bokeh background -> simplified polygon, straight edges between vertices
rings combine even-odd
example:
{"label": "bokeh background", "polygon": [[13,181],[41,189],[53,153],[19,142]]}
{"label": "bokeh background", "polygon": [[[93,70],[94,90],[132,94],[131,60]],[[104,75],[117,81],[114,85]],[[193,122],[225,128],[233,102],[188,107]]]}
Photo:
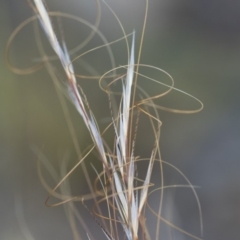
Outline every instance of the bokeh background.
{"label": "bokeh background", "polygon": [[[193,115],[185,115],[173,114],[160,111],[160,116],[163,123],[161,138],[162,158],[182,170],[194,185],[201,186],[197,190],[202,206],[204,229],[204,239],[209,240],[239,239],[240,233],[240,173],[240,125],[240,93],[240,72],[239,68],[240,58],[240,1],[208,0],[197,1],[181,0],[150,0],[146,33],[144,41],[141,62],[159,67],[171,73],[175,80],[175,86],[199,98],[204,104],[204,111]],[[44,204],[47,194],[40,182],[37,172],[37,158],[31,148],[36,147],[41,150],[57,170],[67,150],[70,154],[71,162],[76,160],[73,146],[56,92],[49,76],[45,70],[26,76],[20,76],[10,72],[6,64],[4,54],[7,41],[12,31],[23,21],[33,14],[26,1],[10,0],[0,0],[0,70],[1,74],[0,91],[0,240],[27,239],[23,232],[27,228],[35,239],[72,239],[71,231],[62,208],[46,208]],[[184,229],[199,236],[199,223],[196,202],[188,190],[177,190],[169,201],[177,224]],[[123,1],[108,0],[108,2],[119,17],[127,33],[136,30],[136,46],[139,44],[145,6],[145,2],[137,0]],[[33,26],[29,24],[15,39],[11,48],[10,55],[13,64],[23,68],[32,65],[39,57],[34,38]],[[67,12],[81,17],[93,23],[96,16],[96,5],[94,1],[78,0],[48,0],[47,3],[50,10]],[[92,109],[98,118],[101,126],[106,124],[109,114],[106,96],[98,90],[96,81],[79,81],[87,96]],[[69,48],[74,47],[89,34],[89,29],[74,21],[62,20],[65,37]],[[106,6],[102,5],[102,18],[99,28],[109,41],[122,36],[117,22]],[[109,58],[104,49],[83,59],[97,71],[102,74],[111,68]],[[83,150],[91,141],[75,109],[69,104],[69,109],[81,147]],[[164,102],[158,101],[172,107],[197,108],[197,103],[183,95],[172,95]],[[112,47],[118,64],[126,64],[126,53],[123,42]],[[80,174],[75,174],[72,180],[73,188],[83,188],[84,182]],[[169,183],[178,183],[181,178],[166,168],[166,178]],[[144,142],[148,137],[145,132],[143,142],[139,142],[140,153],[144,155],[149,143]],[[156,86],[148,82],[143,84],[150,94],[157,92]],[[96,36],[84,50],[103,43]],[[50,185],[54,187],[54,182],[46,170],[45,175]],[[175,233],[175,239],[191,239],[183,235]],[[81,69],[80,63],[76,63],[76,70]],[[152,73],[156,79],[158,73]]]}

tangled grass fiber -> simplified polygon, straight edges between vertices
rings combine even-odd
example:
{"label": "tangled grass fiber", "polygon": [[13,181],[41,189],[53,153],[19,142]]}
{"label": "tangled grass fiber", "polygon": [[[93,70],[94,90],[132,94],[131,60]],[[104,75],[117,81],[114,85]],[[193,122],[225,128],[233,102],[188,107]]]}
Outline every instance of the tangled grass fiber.
{"label": "tangled grass fiber", "polygon": [[[84,216],[76,208],[76,202],[81,202],[93,219],[92,225],[97,225],[101,230],[105,239],[112,240],[126,239],[131,240],[139,240],[162,239],[160,226],[164,224],[172,231],[178,231],[189,238],[201,240],[202,239],[178,227],[162,216],[164,205],[164,190],[168,188],[188,188],[193,192],[199,208],[200,232],[203,233],[201,207],[194,187],[183,173],[174,166],[162,159],[159,143],[162,123],[159,114],[159,109],[175,113],[189,114],[198,112],[203,108],[203,104],[196,98],[174,87],[174,81],[171,75],[162,69],[149,65],[141,63],[141,54],[148,12],[148,0],[146,0],[146,7],[139,47],[136,51],[135,32],[127,34],[119,18],[110,6],[104,1],[96,0],[96,5],[98,10],[95,23],[92,24],[79,17],[65,13],[48,11],[45,3],[41,0],[27,1],[34,12],[33,16],[23,22],[10,36],[6,49],[6,58],[10,69],[17,74],[33,74],[42,68],[46,68],[55,86],[68,126],[78,158],[77,164],[71,169],[67,170],[66,161],[61,167],[61,176],[60,180],[52,167],[41,152],[37,148],[33,149],[39,157],[38,168],[40,178],[43,185],[49,194],[45,204],[50,207],[64,205],[69,222],[72,229],[74,239],[100,239],[91,233],[91,228],[84,220]],[[35,35],[38,48],[41,57],[36,65],[23,69],[18,68],[12,65],[9,55],[9,50],[13,41],[20,31],[33,21],[35,25]],[[77,84],[77,78],[98,80],[100,88],[107,94],[109,101],[110,123],[104,130],[100,132],[99,124],[90,106],[82,88]],[[84,75],[76,74],[73,64],[83,56],[102,48],[106,49],[112,65],[111,69],[100,75]],[[64,39],[63,29],[61,29],[61,37],[57,37],[53,23],[51,18],[74,20],[89,27],[91,31],[87,38],[74,49],[69,50]],[[187,110],[171,109],[157,104],[154,102],[172,91],[177,91],[190,97],[199,102],[200,106],[197,110]],[[87,129],[92,140],[92,144],[85,150],[81,151],[70,115],[66,103],[66,98],[72,103],[81,117]],[[99,29],[102,3],[116,19],[122,33],[122,37],[111,42],[106,39]],[[81,167],[89,189],[89,193],[81,196],[72,196],[68,180],[69,176],[79,167]],[[146,141],[153,142],[149,158],[141,158],[138,154],[136,146],[138,142],[138,135],[140,131],[151,131],[154,139]],[[181,175],[185,181],[186,185],[164,185],[164,165],[168,166]],[[112,45],[123,40],[126,45],[127,61],[125,65],[115,66],[117,57],[112,54]],[[162,86],[167,90],[151,97],[138,83],[139,78],[150,81],[158,86]],[[145,68],[160,72],[169,78],[171,84],[166,84],[158,80],[142,74],[140,70]],[[101,164],[101,171],[97,170],[93,163],[91,166],[96,175],[94,180],[89,173],[86,164],[93,151],[96,155]],[[54,189],[50,187],[45,180],[41,170],[41,165],[43,163],[57,183]],[[91,40],[97,34],[104,43],[83,53],[78,54]],[[55,54],[50,56],[45,52],[43,44],[39,35],[39,30],[44,32],[49,43]],[[159,192],[160,199],[157,210],[148,204],[148,199],[155,191]],[[145,212],[151,212],[156,218],[156,227],[154,233],[148,231],[149,224]],[[64,72],[64,81],[61,81],[52,61],[59,61]],[[160,186],[152,182],[152,176],[153,168],[158,170]],[[144,129],[139,129],[139,122],[141,117],[147,117],[149,125]],[[111,130],[114,134],[110,146],[104,138],[106,133]],[[142,163],[146,162],[144,177],[140,178],[138,173]],[[60,201],[50,205],[50,197],[56,198]],[[85,203],[92,200],[94,206],[90,209]],[[113,90],[121,83],[121,92]],[[84,231],[80,233],[78,225],[79,223]],[[37,22],[40,22],[41,30],[38,27]],[[72,55],[77,56],[71,60]]]}

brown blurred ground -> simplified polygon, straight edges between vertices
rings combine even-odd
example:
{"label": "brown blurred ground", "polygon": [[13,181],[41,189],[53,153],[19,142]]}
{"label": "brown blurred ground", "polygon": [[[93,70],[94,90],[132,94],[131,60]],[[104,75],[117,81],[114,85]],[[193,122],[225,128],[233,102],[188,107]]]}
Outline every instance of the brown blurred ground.
{"label": "brown blurred ground", "polygon": [[[240,6],[237,0],[233,1],[166,1],[150,0],[148,22],[142,56],[142,62],[163,68],[175,78],[177,87],[201,99],[205,106],[203,111],[195,115],[178,115],[160,112],[163,125],[161,139],[161,147],[164,159],[176,165],[187,175],[194,185],[202,186],[197,190],[202,205],[204,224],[204,239],[211,240],[239,239],[240,233],[239,227],[240,221],[240,183],[239,179],[240,159],[239,148],[240,144],[239,127],[240,113],[239,109],[240,97],[239,69],[240,55],[240,26],[239,22]],[[0,203],[0,240],[25,239],[17,222],[15,200],[20,198],[27,225],[35,239],[71,239],[71,233],[61,208],[48,209],[44,205],[46,194],[37,176],[36,157],[31,150],[32,145],[38,146],[57,167],[65,150],[74,152],[71,141],[56,93],[47,73],[42,70],[35,74],[27,76],[17,76],[9,71],[4,60],[4,49],[9,35],[19,23],[31,15],[31,11],[24,1],[10,0],[6,1],[0,0],[0,50],[1,54],[0,65],[1,74],[0,89],[0,144]],[[187,192],[182,194],[176,192],[173,202],[176,217],[181,227],[199,235],[196,203]],[[144,1],[119,2],[108,0],[109,3],[117,13],[128,33],[134,28],[137,33],[138,44],[144,10]],[[34,43],[32,27],[28,27],[14,43],[11,55],[14,62],[24,67],[31,63],[30,59],[38,56]],[[86,1],[82,3],[74,0],[68,1],[48,1],[50,9],[65,11],[93,21],[95,12],[95,4]],[[103,6],[103,14],[100,28],[110,41],[121,36],[117,23],[107,9]],[[93,110],[101,120],[108,115],[108,107],[98,105],[107,103],[104,95],[95,93],[93,99],[89,98]],[[85,130],[77,123],[81,120],[70,105],[80,142],[84,148],[89,138]],[[76,44],[76,36],[81,34],[81,28],[75,23],[66,30],[71,45]],[[94,60],[98,64],[97,70],[103,72],[109,69],[109,63],[101,60],[101,55]],[[121,54],[125,51],[115,47],[114,53],[122,65],[126,56]],[[166,103],[174,107],[182,98],[173,94]],[[86,95],[90,94],[96,83],[83,83]],[[175,184],[178,179],[170,170],[166,180]],[[193,100],[183,97],[182,100],[187,107],[195,107]],[[144,155],[145,142],[143,142],[139,152]],[[191,239],[186,237],[176,235],[176,239]],[[82,181],[81,177],[76,176],[77,183]],[[94,45],[98,44],[98,38],[91,43]],[[145,85],[151,92],[151,86]],[[84,27],[83,32],[87,31]]]}

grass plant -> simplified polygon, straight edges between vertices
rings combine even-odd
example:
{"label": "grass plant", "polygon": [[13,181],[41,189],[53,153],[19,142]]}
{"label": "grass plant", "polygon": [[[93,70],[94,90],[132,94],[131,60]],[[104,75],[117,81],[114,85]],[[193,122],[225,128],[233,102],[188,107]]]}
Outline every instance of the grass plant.
{"label": "grass plant", "polygon": [[[42,0],[27,1],[34,12],[33,16],[23,22],[11,35],[7,45],[6,58],[10,69],[17,74],[27,74],[34,73],[45,66],[54,84],[62,107],[78,158],[78,163],[69,171],[65,160],[61,167],[61,179],[40,150],[33,148],[39,158],[39,164],[38,168],[41,181],[49,194],[45,204],[50,207],[63,205],[73,233],[73,239],[100,239],[91,232],[91,227],[97,225],[107,240],[138,240],[163,239],[161,228],[162,223],[173,232],[180,232],[189,239],[202,239],[173,224],[161,215],[164,208],[164,190],[172,188],[190,188],[196,199],[199,208],[200,230],[202,235],[203,229],[201,207],[194,187],[183,173],[174,166],[161,158],[160,143],[161,123],[159,109],[175,113],[187,114],[199,112],[203,107],[202,103],[194,97],[174,87],[174,81],[171,75],[160,68],[141,63],[141,54],[148,12],[148,0],[146,0],[146,6],[139,46],[137,50],[135,32],[126,33],[123,25],[114,11],[106,1],[95,0],[98,9],[95,24],[90,23],[79,17],[60,12],[51,12],[47,10],[46,5]],[[21,29],[35,20],[35,36],[41,58],[37,64],[26,69],[21,69],[12,65],[9,56],[9,50],[14,39]],[[104,130],[100,132],[99,122],[92,111],[82,88],[78,85],[77,78],[98,80],[100,88],[107,94],[109,101],[110,123]],[[100,75],[90,75],[76,74],[74,64],[78,59],[101,48],[106,48],[112,65],[110,70]],[[65,18],[75,20],[89,27],[91,31],[88,37],[74,49],[69,51],[64,38],[64,30],[60,31],[62,35],[57,37],[52,18],[60,19]],[[197,110],[189,110],[171,109],[157,104],[154,102],[167,94],[171,91],[177,91],[190,97],[199,102],[200,106]],[[122,37],[111,42],[106,39],[99,29],[102,3],[114,17],[122,32]],[[81,151],[77,138],[76,132],[68,110],[66,98],[74,105],[90,135],[92,143],[86,150]],[[81,167],[88,186],[89,193],[81,196],[72,196],[68,179],[77,168]],[[150,153],[148,158],[141,158],[137,152],[138,136],[141,131],[151,132],[152,139],[145,140],[152,143],[152,148],[145,151]],[[181,175],[185,181],[186,185],[165,185],[164,178],[164,165],[168,166]],[[116,66],[117,56],[113,55],[112,46],[119,41],[124,41],[126,45],[127,60],[125,65]],[[139,78],[147,80],[159,87],[163,86],[165,90],[156,95],[152,96],[138,84]],[[140,73],[145,68],[160,72],[169,78],[170,85]],[[85,47],[96,34],[102,39],[103,44],[78,55],[78,52]],[[95,173],[95,177],[89,174],[89,170],[86,166],[86,161],[93,156],[93,151],[96,155],[101,164],[101,170],[97,169],[94,164],[90,164],[92,169]],[[85,221],[82,213],[78,211],[76,205],[77,201],[81,203],[92,217],[93,221],[90,227]],[[57,183],[52,189],[45,180],[41,170],[41,165],[44,165]],[[39,31],[43,31],[55,55],[50,56],[45,52],[43,44],[39,35]],[[155,192],[159,192],[160,199],[157,209],[149,205],[148,197]],[[155,232],[150,232],[147,212],[152,212],[156,218],[155,225]],[[61,80],[53,64],[54,59],[59,61],[64,72],[64,81]],[[147,119],[149,125],[144,129],[140,129],[139,122],[143,117]],[[160,185],[152,181],[153,167],[158,173]],[[109,130],[114,133],[110,145],[105,139],[105,135]],[[56,203],[50,204],[50,197],[60,200]],[[146,162],[145,172],[142,173],[142,162]],[[93,201],[93,207],[89,208],[87,201]],[[116,85],[119,86],[119,81],[121,92],[115,91]],[[41,30],[37,25],[37,20],[40,24]],[[79,223],[83,231],[79,231]],[[76,57],[71,60],[73,53]]]}

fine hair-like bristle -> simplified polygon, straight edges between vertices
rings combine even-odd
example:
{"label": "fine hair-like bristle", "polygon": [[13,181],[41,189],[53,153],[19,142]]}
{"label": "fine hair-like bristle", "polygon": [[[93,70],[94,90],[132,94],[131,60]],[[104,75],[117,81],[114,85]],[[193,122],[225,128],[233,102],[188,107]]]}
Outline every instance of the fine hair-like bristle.
{"label": "fine hair-like bristle", "polygon": [[[65,74],[66,81],[63,84],[59,82],[54,71],[52,70],[50,61],[46,65],[55,84],[67,97],[72,103],[81,117],[91,137],[93,144],[82,158],[80,158],[81,153],[75,140],[75,145],[80,159],[76,166],[69,171],[63,170],[62,180],[58,182],[55,188],[49,190],[49,196],[55,196],[62,200],[60,203],[55,204],[55,206],[65,203],[79,200],[91,215],[102,231],[106,239],[111,240],[127,239],[128,240],[139,240],[160,239],[160,222],[164,222],[174,229],[194,239],[202,239],[183,230],[168,221],[161,216],[163,205],[163,188],[174,187],[188,187],[192,189],[198,205],[200,218],[200,227],[202,232],[202,224],[201,207],[194,188],[186,177],[178,169],[162,160],[160,150],[159,143],[161,124],[158,112],[159,109],[180,113],[192,113],[200,111],[203,106],[201,102],[194,97],[184,92],[174,88],[174,81],[170,74],[159,68],[140,63],[141,51],[146,21],[148,0],[146,3],[146,11],[141,41],[137,59],[135,42],[136,34],[134,31],[130,35],[132,39],[131,47],[129,50],[128,37],[120,21],[109,5],[104,0],[103,2],[114,15],[118,22],[123,32],[123,38],[126,42],[128,54],[128,62],[125,66],[115,67],[103,75],[98,77],[100,82],[100,87],[108,94],[110,103],[110,109],[112,121],[107,128],[112,128],[114,132],[113,149],[108,146],[105,141],[98,125],[98,122],[87,101],[87,99],[82,90],[78,85],[74,69],[67,46],[64,40],[59,41],[54,30],[50,14],[46,9],[44,2],[41,0],[33,0],[34,4],[31,5],[50,44],[60,62]],[[140,113],[149,119],[149,128],[153,135],[153,146],[150,153],[145,170],[143,179],[139,179],[137,168],[139,162],[146,160],[137,156],[135,149]],[[77,197],[65,196],[58,195],[56,191],[63,183],[76,168],[82,164],[86,178],[89,183],[90,193],[81,197]],[[148,233],[145,215],[150,189],[153,185],[151,179],[154,164],[158,164],[160,171],[160,179],[161,185],[157,190],[161,191],[160,202],[157,211],[153,211],[157,219],[156,233]],[[153,100],[160,98],[172,90],[179,91],[191,97],[200,103],[199,109],[188,111],[165,108],[154,104]],[[84,162],[86,158],[94,148],[97,150],[98,156],[102,164],[102,172],[98,172],[93,165],[92,167],[97,175],[96,182],[101,185],[101,189],[96,188],[89,178]],[[182,175],[186,179],[187,185],[164,186],[163,164],[167,164]],[[146,78],[155,83],[168,87],[167,91],[158,95],[150,97],[141,87],[138,87],[137,80],[140,76]],[[139,67],[147,67],[161,72],[170,78],[171,84],[169,85],[163,83],[139,73]],[[111,101],[111,96],[110,86],[119,80],[121,83],[121,97],[118,107],[113,109],[113,105]],[[92,240],[95,238],[91,234],[89,229],[85,226],[83,218],[79,216],[79,220],[84,227],[87,238]],[[93,199],[95,204],[94,210],[88,208],[84,202],[89,199]],[[107,216],[103,215],[100,205],[102,201],[106,202],[107,208]],[[108,77],[114,79],[104,88],[101,84],[103,79]],[[73,138],[75,138],[74,132],[70,121],[68,121],[69,127]],[[120,69],[125,70],[124,74],[117,74],[114,72]],[[137,87],[140,93],[138,98],[141,100],[136,101],[136,95]],[[107,47],[118,40],[111,43],[106,43],[100,47]],[[55,13],[56,16],[61,16],[61,13]],[[35,149],[34,151],[39,155],[42,155]],[[41,175],[41,179],[47,187]],[[15,31],[13,37],[18,33]],[[65,110],[64,101],[62,105]],[[48,204],[49,197],[46,202]],[[74,207],[71,206],[73,212]],[[64,186],[62,190],[64,193]]]}

